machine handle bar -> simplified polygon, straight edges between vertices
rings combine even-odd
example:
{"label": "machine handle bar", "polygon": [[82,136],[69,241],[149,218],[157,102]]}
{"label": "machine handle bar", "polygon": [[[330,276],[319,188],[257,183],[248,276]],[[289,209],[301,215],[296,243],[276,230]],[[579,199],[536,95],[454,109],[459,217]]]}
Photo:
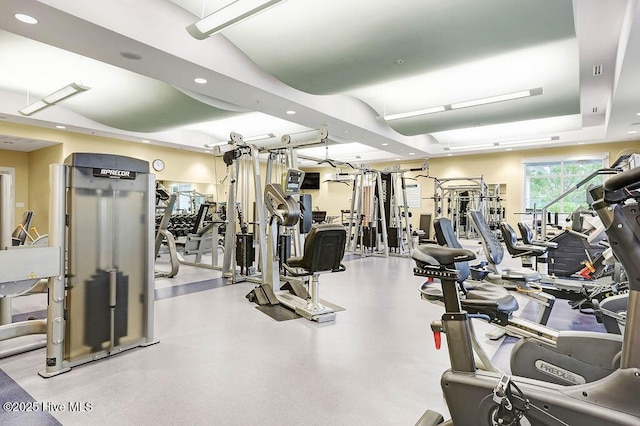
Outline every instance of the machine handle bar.
{"label": "machine handle bar", "polygon": [[616,175],[607,180],[604,184],[604,189],[607,191],[616,191],[634,184],[640,184],[640,167],[636,167]]}

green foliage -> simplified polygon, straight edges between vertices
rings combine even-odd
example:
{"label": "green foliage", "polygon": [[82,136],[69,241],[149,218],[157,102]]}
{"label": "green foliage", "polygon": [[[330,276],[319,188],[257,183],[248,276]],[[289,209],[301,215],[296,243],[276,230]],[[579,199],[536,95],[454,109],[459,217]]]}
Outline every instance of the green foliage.
{"label": "green foliage", "polygon": [[[576,160],[525,164],[525,178],[526,208],[541,208],[570,188],[574,187],[589,175],[603,167],[602,160]],[[598,175],[575,191],[553,205],[547,210],[553,213],[570,213],[581,207],[587,208],[587,187],[591,184],[599,185],[603,182],[602,176]]]}

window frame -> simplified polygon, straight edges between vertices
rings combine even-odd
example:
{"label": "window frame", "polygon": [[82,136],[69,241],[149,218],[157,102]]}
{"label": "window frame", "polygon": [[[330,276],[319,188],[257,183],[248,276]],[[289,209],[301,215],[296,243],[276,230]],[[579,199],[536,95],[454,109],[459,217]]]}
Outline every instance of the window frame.
{"label": "window frame", "polygon": [[[568,157],[562,156],[536,157],[526,158],[522,158],[522,189],[521,204],[523,212],[527,212],[528,208],[533,209],[533,206],[529,207],[527,205],[527,194],[530,192],[528,187],[527,170],[527,165],[534,165],[537,163],[561,163],[562,165],[563,172],[560,176],[562,186],[564,182],[565,175],[564,170],[564,162],[599,160],[602,161],[602,168],[605,168],[609,166],[609,153],[591,153],[589,154],[584,154],[569,156]],[[543,207],[542,205],[536,207],[540,212]],[[606,175],[602,177],[606,180]]]}

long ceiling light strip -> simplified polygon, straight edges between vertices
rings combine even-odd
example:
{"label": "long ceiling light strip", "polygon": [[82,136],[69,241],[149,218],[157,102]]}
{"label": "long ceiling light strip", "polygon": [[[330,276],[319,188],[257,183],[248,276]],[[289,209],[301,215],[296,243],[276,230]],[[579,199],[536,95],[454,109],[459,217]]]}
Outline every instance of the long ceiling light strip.
{"label": "long ceiling light strip", "polygon": [[22,115],[28,116],[57,103],[90,89],[90,88],[76,83],[72,83],[54,92],[31,104],[19,110]]}
{"label": "long ceiling light strip", "polygon": [[472,145],[466,146],[451,146],[447,148],[444,149],[446,150],[467,150],[483,148],[493,148],[497,147],[492,143],[487,144]]}
{"label": "long ceiling light strip", "polygon": [[439,112],[445,111],[445,106],[436,106],[438,107],[433,107],[414,111],[402,113],[387,115],[383,116],[384,120],[388,121],[417,116],[431,114]]}
{"label": "long ceiling light strip", "polygon": [[231,26],[241,22],[266,10],[286,0],[237,0],[216,11],[197,22],[185,28],[194,38],[202,40],[223,30]]}
{"label": "long ceiling light strip", "polygon": [[424,109],[401,113],[386,115],[382,116],[384,120],[388,121],[425,115],[446,111],[459,109],[517,99],[539,95],[543,94],[543,87],[521,91],[504,94],[467,101],[432,107]]}
{"label": "long ceiling light strip", "polygon": [[552,141],[559,140],[559,136],[554,136],[552,137],[545,137],[530,139],[520,140],[516,140],[497,142],[495,144],[500,146],[519,145],[530,144],[534,144],[548,142]]}
{"label": "long ceiling light strip", "polygon": [[476,106],[511,100],[523,98],[532,96],[532,90],[526,90],[500,95],[494,96],[473,100],[456,103],[451,104],[451,109],[459,109]]}
{"label": "long ceiling light strip", "polygon": [[559,136],[553,136],[549,137],[545,137],[529,139],[505,141],[492,143],[473,145],[469,145],[451,146],[443,148],[447,151],[452,150],[460,150],[487,149],[497,148],[507,146],[522,146],[544,144],[550,142],[559,140]]}

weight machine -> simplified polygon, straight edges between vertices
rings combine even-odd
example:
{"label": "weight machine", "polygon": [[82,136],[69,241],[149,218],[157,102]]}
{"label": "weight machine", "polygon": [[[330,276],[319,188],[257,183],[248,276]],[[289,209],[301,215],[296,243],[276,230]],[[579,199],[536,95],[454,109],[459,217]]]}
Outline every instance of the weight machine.
{"label": "weight machine", "polygon": [[43,279],[47,279],[48,298],[47,319],[11,323],[10,312],[3,312],[3,324],[0,328],[0,339],[46,333],[46,368],[38,374],[46,378],[69,371],[72,367],[140,346],[147,346],[158,342],[154,338],[154,206],[155,176],[149,173],[149,164],[145,161],[120,156],[76,153],[68,157],[63,165],[50,165],[49,247],[33,246],[9,248],[6,213],[11,211],[10,182],[2,177],[0,194],[2,215],[0,235],[0,295],[4,299],[28,293],[38,287]]}
{"label": "weight machine", "polygon": [[489,189],[482,176],[478,177],[434,178],[434,218],[445,217],[452,221],[457,239],[461,234],[468,239],[475,237],[475,233],[471,225],[467,219],[467,213],[471,210],[479,210],[486,216],[488,212]]}
{"label": "weight machine", "polygon": [[163,277],[171,278],[178,274],[179,268],[179,263],[176,244],[173,234],[168,229],[169,224],[176,200],[176,193],[170,194],[161,184],[156,184],[156,203],[155,207],[156,219],[155,258],[158,258],[162,244],[164,243],[168,249],[169,261],[171,267],[169,271],[163,271],[155,270],[155,278]]}
{"label": "weight machine", "polygon": [[[237,216],[230,211],[228,213],[228,228],[225,240],[225,256],[223,270],[224,276],[231,276],[232,262],[240,267],[240,274],[236,274],[234,280],[247,280],[261,283],[264,279],[267,263],[265,259],[267,251],[266,242],[267,227],[266,222],[267,209],[264,203],[259,160],[259,152],[268,152],[266,180],[267,184],[281,181],[283,174],[273,178],[274,173],[287,169],[295,169],[297,165],[296,147],[306,145],[324,143],[328,136],[327,128],[320,128],[313,140],[299,140],[307,136],[303,134],[282,136],[280,144],[259,149],[253,145],[244,144],[241,134],[231,133],[230,150],[224,153],[223,159],[228,168],[230,180],[229,200],[226,206],[237,206]],[[288,231],[289,240],[293,240],[293,251],[296,256],[302,254],[302,242],[301,233],[307,232],[311,221],[311,203],[310,196],[302,196],[304,211],[303,229],[296,228]],[[249,222],[243,212],[248,210],[250,195],[253,195],[254,205],[254,222]],[[286,253],[290,253],[290,243],[285,242],[279,245],[284,248]],[[259,263],[257,270],[252,266],[257,258]],[[248,233],[250,224],[253,224],[253,233]],[[300,200],[300,195],[295,195],[296,200]],[[252,185],[253,193],[249,194]],[[240,232],[236,232],[239,226]]]}
{"label": "weight machine", "polygon": [[[369,165],[364,165],[355,176],[352,193],[351,204],[351,213],[356,221],[349,221],[347,236],[352,239],[348,245],[349,251],[363,256],[370,255],[388,257],[389,253],[387,226],[387,218],[382,200],[385,193],[382,181],[382,176],[380,171],[370,169]],[[377,234],[381,233],[382,245],[381,245]]]}

